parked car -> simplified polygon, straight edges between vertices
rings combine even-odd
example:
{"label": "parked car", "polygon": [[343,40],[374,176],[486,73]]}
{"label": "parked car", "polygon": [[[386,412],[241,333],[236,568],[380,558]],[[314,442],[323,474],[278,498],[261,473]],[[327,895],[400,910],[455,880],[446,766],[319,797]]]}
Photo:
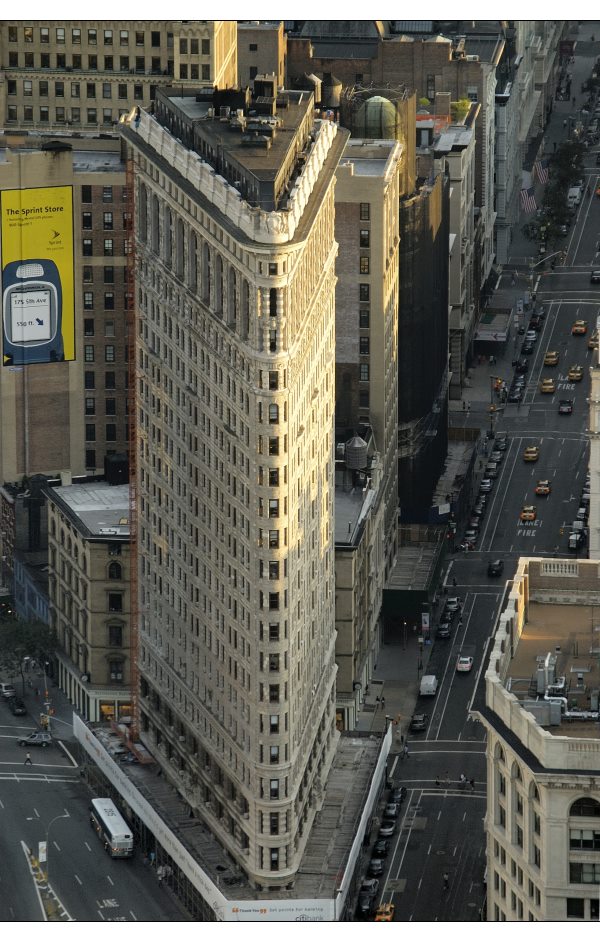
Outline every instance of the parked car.
{"label": "parked car", "polygon": [[409,729],[413,732],[420,732],[424,731],[427,727],[429,718],[427,714],[420,712],[413,714],[411,719]]}
{"label": "parked car", "polygon": [[373,911],[373,897],[368,893],[361,893],[359,895],[357,905],[357,914],[360,919],[368,919],[371,915]]}
{"label": "parked car", "polygon": [[384,812],[384,817],[389,818],[397,818],[399,810],[399,806],[394,802],[389,802],[391,803],[386,804]]}
{"label": "parked car", "polygon": [[390,844],[389,840],[382,839],[378,839],[375,843],[373,847],[373,858],[384,858],[388,856]]}
{"label": "parked car", "polygon": [[534,344],[537,340],[537,332],[534,330],[527,330],[525,334],[525,341],[530,341]]}
{"label": "parked car", "polygon": [[480,493],[484,494],[489,492],[492,490],[493,484],[492,480],[488,478],[485,478],[481,481],[479,489]]}
{"label": "parked car", "polygon": [[528,356],[534,353],[534,346],[533,342],[529,341],[525,341],[521,348],[521,355]]}
{"label": "parked car", "polygon": [[442,621],[437,630],[437,637],[439,638],[446,639],[450,637],[452,629],[451,623],[447,621]]}
{"label": "parked car", "polygon": [[406,786],[402,786],[393,789],[391,793],[390,800],[395,803],[399,805],[405,800],[407,792]]}
{"label": "parked car", "polygon": [[528,371],[529,367],[529,362],[527,358],[520,358],[517,362],[515,366],[515,371],[517,375],[524,374]]}
{"label": "parked car", "polygon": [[569,399],[562,399],[559,403],[558,413],[564,415],[568,414],[568,415],[572,414],[573,410],[573,400]]}
{"label": "parked car", "polygon": [[448,597],[445,607],[446,611],[451,612],[459,612],[462,606],[462,601],[460,597]]}
{"label": "parked car", "polygon": [[504,562],[500,559],[496,559],[498,560],[491,561],[488,565],[487,573],[489,577],[497,577],[502,575],[504,568]]}
{"label": "parked car", "polygon": [[9,699],[16,696],[16,691],[13,685],[9,683],[2,682],[0,685],[0,696],[8,700]]}
{"label": "parked car", "polygon": [[523,392],[521,387],[513,387],[509,392],[506,400],[510,403],[518,403],[522,401],[523,397]]}
{"label": "parked car", "polygon": [[38,731],[24,737],[20,737],[17,741],[19,746],[35,746],[46,747],[52,745],[53,740],[50,733]]}
{"label": "parked car", "polygon": [[496,433],[494,443],[494,447],[500,450],[506,450],[508,443],[509,439],[507,431],[501,431]]}
{"label": "parked car", "polygon": [[493,450],[490,456],[490,460],[497,463],[501,463],[504,457],[503,451],[499,450]]}
{"label": "parked car", "polygon": [[384,818],[381,823],[379,830],[379,837],[390,837],[394,835],[396,828],[396,819],[388,819]]}
{"label": "parked car", "polygon": [[590,278],[590,282],[593,283],[600,283],[600,270],[595,270],[591,272]]}
{"label": "parked car", "polygon": [[464,534],[464,541],[475,544],[479,535],[478,531],[472,528],[466,530]]}
{"label": "parked car", "polygon": [[367,869],[367,873],[371,876],[375,877],[379,877],[383,875],[385,866],[383,859],[380,857],[373,857],[370,861]]}

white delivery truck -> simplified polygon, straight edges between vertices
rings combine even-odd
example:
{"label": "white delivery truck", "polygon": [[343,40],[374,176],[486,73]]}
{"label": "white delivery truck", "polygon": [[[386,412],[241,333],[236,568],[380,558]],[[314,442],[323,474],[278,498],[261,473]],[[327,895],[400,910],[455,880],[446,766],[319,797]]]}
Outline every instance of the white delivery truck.
{"label": "white delivery truck", "polygon": [[420,689],[420,696],[435,696],[437,690],[438,682],[436,675],[425,675],[421,678]]}
{"label": "white delivery truck", "polygon": [[582,190],[580,186],[576,186],[570,188],[568,192],[567,199],[567,204],[570,209],[573,209],[581,203]]}

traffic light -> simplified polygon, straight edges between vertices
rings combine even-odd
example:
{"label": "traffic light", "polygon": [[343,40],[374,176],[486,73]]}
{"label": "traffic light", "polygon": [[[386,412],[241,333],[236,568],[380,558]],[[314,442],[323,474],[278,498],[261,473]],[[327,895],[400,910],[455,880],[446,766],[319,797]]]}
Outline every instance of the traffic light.
{"label": "traffic light", "polygon": [[559,530],[560,537],[561,536],[562,536],[564,532],[564,528],[562,526]]}

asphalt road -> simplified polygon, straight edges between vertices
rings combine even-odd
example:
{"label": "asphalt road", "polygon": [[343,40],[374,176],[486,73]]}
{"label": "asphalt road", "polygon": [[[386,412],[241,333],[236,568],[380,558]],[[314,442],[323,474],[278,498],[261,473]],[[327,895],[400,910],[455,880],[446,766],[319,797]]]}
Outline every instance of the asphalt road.
{"label": "asphalt road", "polygon": [[[589,461],[588,426],[589,367],[592,355],[586,344],[600,314],[600,285],[590,284],[590,270],[600,267],[600,198],[584,198],[565,244],[565,263],[539,276],[536,302],[545,306],[546,317],[531,357],[523,403],[500,409],[495,430],[508,432],[509,444],[488,501],[476,551],[452,556],[445,580],[450,592],[462,597],[463,611],[450,639],[436,639],[426,671],[440,679],[436,698],[420,698],[416,707],[429,715],[427,732],[409,735],[409,758],[396,760],[390,771],[395,785],[404,784],[408,791],[380,885],[379,900],[394,902],[398,921],[471,921],[480,919],[485,895],[485,744],[482,726],[469,718],[469,710],[508,579],[513,576],[521,555],[569,555],[567,542],[570,525],[576,515]],[[501,580],[487,577],[488,562],[500,556],[506,566]],[[586,157],[592,193],[600,183],[594,151]],[[467,674],[457,674],[455,667],[459,653],[474,656],[473,670]],[[549,497],[537,497],[533,490],[539,479],[549,479],[553,488]],[[524,504],[535,504],[538,519],[524,524],[519,515]],[[537,463],[524,463],[523,450],[532,444],[541,449]],[[588,321],[588,335],[573,336],[570,329],[577,318]],[[570,365],[584,366],[583,380],[574,384],[567,379]],[[573,414],[559,416],[557,403],[564,398],[573,399]],[[559,351],[559,365],[545,368],[543,361],[546,350]],[[541,378],[553,377],[557,390],[552,394],[540,393]],[[475,780],[474,788],[460,785],[460,773]],[[487,427],[489,414],[481,412],[481,427]],[[449,889],[444,889],[444,873],[449,877]],[[523,339],[519,336],[515,356]]]}
{"label": "asphalt road", "polygon": [[71,919],[85,922],[132,921],[181,921],[184,917],[166,890],[158,886],[155,872],[144,867],[140,853],[129,859],[114,859],[107,855],[89,823],[88,805],[91,795],[66,752],[59,746],[30,749],[33,766],[24,766],[25,750],[16,745],[16,736],[33,730],[30,717],[13,717],[5,703],[0,702],[0,922],[43,921],[43,915],[23,848],[23,843],[36,852],[40,841],[48,840],[49,882]]}

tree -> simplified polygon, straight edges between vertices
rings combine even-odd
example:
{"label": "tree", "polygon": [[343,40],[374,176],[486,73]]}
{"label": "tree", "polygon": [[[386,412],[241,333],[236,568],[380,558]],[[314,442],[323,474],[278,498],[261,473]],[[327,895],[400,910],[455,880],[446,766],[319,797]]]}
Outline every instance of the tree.
{"label": "tree", "polygon": [[11,676],[20,675],[22,683],[22,695],[25,690],[24,663],[25,658],[31,658],[42,664],[49,660],[57,649],[57,636],[55,630],[39,621],[22,620],[12,617],[2,616],[0,620],[0,665]]}

